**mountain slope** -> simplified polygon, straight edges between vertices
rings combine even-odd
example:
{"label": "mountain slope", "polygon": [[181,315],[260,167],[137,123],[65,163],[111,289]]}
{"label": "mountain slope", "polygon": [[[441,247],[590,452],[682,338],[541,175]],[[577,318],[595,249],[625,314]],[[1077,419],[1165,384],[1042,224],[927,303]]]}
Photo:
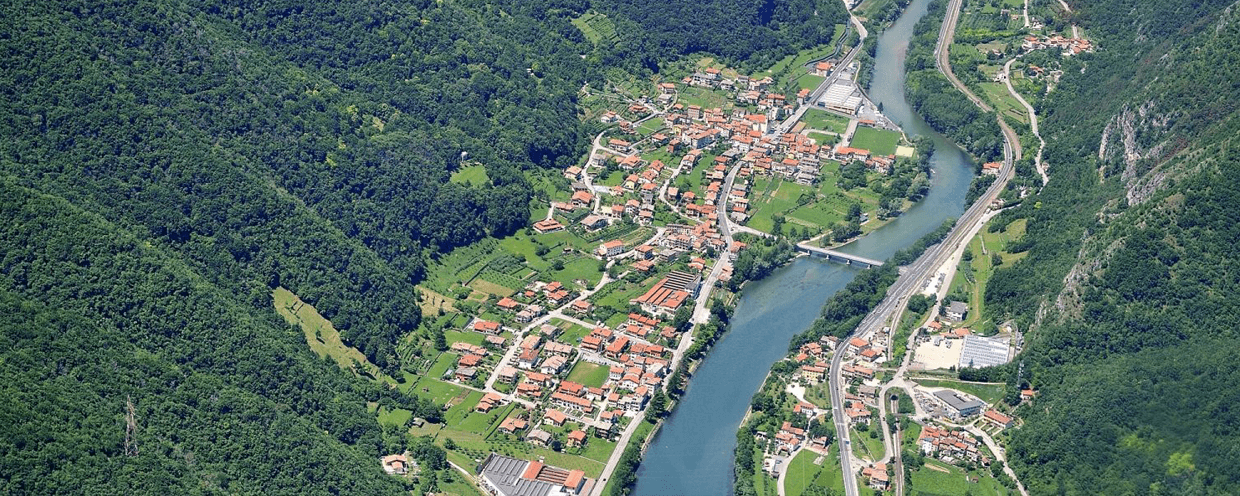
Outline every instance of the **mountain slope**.
{"label": "mountain slope", "polygon": [[[411,440],[380,429],[367,403],[399,406],[427,418],[437,406],[355,378],[313,355],[303,337],[272,312],[271,289],[287,287],[330,319],[346,342],[388,373],[401,368],[394,345],[421,325],[415,285],[424,278],[424,260],[490,236],[508,235],[528,223],[533,195],[529,177],[579,162],[599,124],[579,120],[577,97],[583,82],[600,87],[613,66],[643,76],[674,57],[712,46],[634,52],[591,45],[570,21],[593,7],[589,2],[368,1],[354,2],[123,0],[108,2],[16,0],[0,8],[0,227],[0,304],[8,323],[0,337],[4,434],[0,447],[0,493],[115,493],[384,494],[406,489],[380,471],[375,456],[403,450]],[[777,35],[809,15],[801,11],[745,20]],[[459,185],[448,180],[466,162],[486,167],[487,184]],[[135,406],[137,455],[126,454],[125,411],[130,400]],[[634,39],[666,39],[665,25],[651,24],[625,32]],[[760,57],[783,57],[801,45],[766,44]],[[746,61],[759,52],[737,45],[724,56]],[[765,2],[773,10],[809,2]]]}
{"label": "mountain slope", "polygon": [[1027,332],[1028,347],[1015,364],[975,374],[1041,390],[1033,404],[1022,409],[1025,425],[1013,433],[1008,453],[1032,494],[1233,494],[1240,490],[1240,472],[1233,463],[1240,440],[1240,419],[1236,415],[1234,321],[1240,306],[1240,254],[1235,244],[1240,206],[1240,156],[1235,151],[1240,122],[1238,78],[1240,35],[1232,3],[1153,4],[1114,0],[1095,0],[1076,5],[1078,20],[1099,43],[1100,52],[1065,62],[1065,77],[1044,102],[1051,183],[1042,193],[997,220],[999,228],[1015,218],[1029,218],[1027,235],[1015,249],[1030,252],[1023,260],[998,272],[987,288],[987,311],[998,317],[1013,317]]}

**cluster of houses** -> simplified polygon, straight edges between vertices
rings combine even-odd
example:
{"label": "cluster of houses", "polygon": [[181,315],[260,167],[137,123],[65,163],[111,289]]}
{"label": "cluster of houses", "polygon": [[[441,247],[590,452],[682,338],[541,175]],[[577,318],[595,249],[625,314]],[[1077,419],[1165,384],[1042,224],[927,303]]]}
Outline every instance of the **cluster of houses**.
{"label": "cluster of houses", "polygon": [[963,430],[950,430],[927,425],[922,430],[919,436],[918,445],[921,452],[926,455],[938,458],[948,463],[954,463],[959,460],[989,465],[990,459],[979,452],[978,441],[974,436]]}
{"label": "cluster of houses", "polygon": [[[779,175],[807,186],[818,180],[824,160],[859,160],[878,172],[889,173],[895,159],[894,155],[879,156],[864,149],[848,147],[823,147],[799,132],[775,133],[777,121],[790,115],[810,92],[803,91],[795,102],[787,102],[784,95],[766,92],[770,78],[754,80],[741,76],[734,82],[740,84],[737,94],[738,102],[756,108],[756,113],[741,107],[726,113],[722,108],[703,108],[697,105],[674,104],[663,120],[672,131],[667,135],[659,133],[644,139],[656,146],[665,146],[668,154],[685,153],[672,175],[696,167],[705,149],[724,144],[727,150],[709,163],[703,192],[681,191],[673,187],[665,188],[666,199],[678,205],[686,216],[715,221],[716,205],[728,194],[731,207],[728,213],[742,222],[747,214],[747,178],[753,175]],[[634,144],[618,138],[608,140],[608,149],[618,154],[601,153],[591,157],[590,166],[602,169],[613,160],[627,175],[622,183],[612,188],[612,195],[629,200],[599,209],[582,221],[588,230],[600,228],[618,219],[631,218],[639,224],[648,225],[653,221],[654,205],[669,167],[657,159],[649,163],[634,154]],[[717,69],[709,68],[685,79],[685,84],[724,89],[736,88],[733,81],[722,77]],[[594,200],[592,191],[575,183],[572,201],[554,204],[556,208],[570,210],[587,206]],[[739,163],[741,182],[729,191],[721,191],[727,171]],[[582,172],[580,167],[573,166],[565,170],[566,177],[576,181]],[[664,95],[675,91],[673,83],[662,83],[659,88]],[[831,64],[824,61],[817,70],[830,71]],[[606,113],[604,120],[614,117]],[[860,125],[875,125],[864,121]],[[548,222],[546,228],[556,227]]]}
{"label": "cluster of houses", "polygon": [[[821,452],[827,448],[827,437],[810,438],[806,430],[802,428],[794,427],[790,421],[784,421],[774,437],[775,454],[790,455],[803,447],[817,450]],[[820,412],[816,409],[801,410],[806,413],[811,418]]]}
{"label": "cluster of houses", "polygon": [[1090,40],[1079,38],[1068,38],[1058,35],[1040,37],[1034,36],[1029,36],[1024,39],[1022,43],[1022,48],[1027,51],[1054,48],[1058,48],[1062,50],[1065,57],[1079,54],[1085,52],[1093,52],[1095,47],[1092,44]]}
{"label": "cluster of houses", "polygon": [[880,341],[878,335],[873,342],[859,337],[850,338],[844,351],[846,358],[854,358],[858,364],[875,364],[885,361],[886,345]]}

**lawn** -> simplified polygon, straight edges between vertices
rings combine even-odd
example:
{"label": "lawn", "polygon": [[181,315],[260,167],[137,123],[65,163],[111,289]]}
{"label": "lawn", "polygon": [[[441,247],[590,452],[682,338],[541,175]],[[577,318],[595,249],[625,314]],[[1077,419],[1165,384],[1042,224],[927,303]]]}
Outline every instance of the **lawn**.
{"label": "lawn", "polygon": [[902,137],[901,133],[894,131],[873,128],[862,126],[858,126],[850,144],[851,147],[865,149],[880,155],[890,155],[895,153],[896,147]]}
{"label": "lawn", "polygon": [[441,379],[446,371],[450,368],[454,367],[459,357],[456,353],[446,352],[441,354],[426,374],[426,377],[434,379]]}
{"label": "lawn", "polygon": [[821,146],[830,146],[838,142],[839,138],[838,136],[826,134],[818,132],[808,132],[807,136]]}
{"label": "lawn", "polygon": [[567,286],[572,287],[576,280],[586,280],[588,287],[594,287],[601,279],[603,274],[599,269],[599,261],[593,258],[582,256],[565,263],[562,270],[550,272],[550,279],[553,281],[558,281]]}
{"label": "lawn", "polygon": [[568,375],[567,380],[583,384],[589,387],[601,387],[608,378],[609,374],[609,368],[604,366],[587,362],[583,360],[579,360],[574,366]]}
{"label": "lawn", "polygon": [[619,312],[623,318],[627,318],[627,310],[630,300],[638,297],[645,293],[657,280],[653,277],[649,277],[636,284],[625,281],[612,284],[620,284],[622,285],[612,290],[610,284],[604,288],[605,294],[600,296],[596,293],[597,298],[592,298],[596,306],[613,308],[624,311]]}
{"label": "lawn", "polygon": [[801,122],[804,122],[807,128],[833,132],[838,134],[842,134],[846,131],[849,122],[848,118],[831,113],[824,110],[810,108],[802,117]]}
{"label": "lawn", "polygon": [[[1010,492],[1005,488],[986,471],[967,472],[960,468],[948,465],[940,462],[927,460],[926,466],[912,471],[912,479],[909,489],[909,494],[913,496],[921,495],[926,496],[963,496],[967,494],[990,495],[1006,495]],[[967,477],[977,477],[979,482],[975,483],[969,482]],[[931,466],[937,467],[946,471],[932,469]]]}
{"label": "lawn", "polygon": [[[824,467],[813,463],[821,455],[807,450],[801,450],[788,464],[783,470],[786,470],[784,490],[788,496],[799,496],[811,485],[815,482]],[[830,457],[830,461],[836,462],[835,457]]]}
{"label": "lawn", "polygon": [[[593,330],[591,328],[567,321],[559,321],[560,323],[553,324],[564,330],[555,340],[575,346],[583,337],[589,334]],[[559,319],[551,319],[555,321]]]}
{"label": "lawn", "polygon": [[407,392],[411,392],[420,397],[430,399],[437,404],[441,405],[458,396],[465,388],[432,378],[424,377],[410,388]]}
{"label": "lawn", "polygon": [[508,412],[514,408],[515,404],[510,404],[487,413],[477,412],[469,413],[462,421],[453,428],[469,432],[480,433],[485,437],[506,417]]}
{"label": "lawn", "polygon": [[478,332],[468,331],[445,330],[444,333],[446,341],[450,344],[458,342],[462,342],[478,346],[482,346],[485,340],[485,335]]}
{"label": "lawn", "polygon": [[568,230],[562,230],[554,232],[541,234],[537,234],[533,237],[534,241],[551,248],[553,253],[556,248],[566,245],[587,252],[593,250],[598,244],[586,241]]}
{"label": "lawn", "polygon": [[807,73],[797,78],[796,83],[797,89],[808,89],[812,90],[818,87],[825,79],[825,77],[819,76],[811,73]]}
{"label": "lawn", "polygon": [[585,448],[568,448],[569,452],[585,458],[603,463],[606,463],[617,446],[616,442],[595,437],[589,437]]}
{"label": "lawn", "polygon": [[483,493],[471,484],[464,480],[464,475],[454,469],[454,476],[451,483],[446,483],[440,482],[438,487],[441,494],[463,496],[483,496]]}
{"label": "lawn", "polygon": [[[854,430],[850,438],[853,444],[852,448],[859,458],[868,458],[873,461],[878,461],[885,455],[885,447],[882,439],[881,430],[883,427],[879,421],[872,421],[868,432],[859,432]],[[870,438],[870,431],[879,432],[878,438]]]}
{"label": "lawn", "polygon": [[[828,455],[824,457],[821,465],[816,465],[812,462],[820,455],[804,450],[795,457],[784,470],[788,470],[785,480],[785,493],[789,496],[800,496],[811,484],[829,489],[835,494],[844,494],[843,477],[840,469],[837,445],[830,445]],[[867,489],[861,486],[862,490]]]}
{"label": "lawn", "polygon": [[486,270],[477,278],[470,282],[469,288],[485,293],[501,297],[509,296],[515,293],[518,288],[524,287],[520,280],[514,277],[499,273],[492,270]]}
{"label": "lawn", "polygon": [[[484,393],[477,391],[469,391],[463,400],[450,408],[444,415],[444,424],[450,427],[454,426],[464,421],[466,417],[470,415],[474,408],[482,397]],[[470,430],[466,432],[475,432]]]}
{"label": "lawn", "polygon": [[395,381],[370,362],[360,351],[343,343],[338,330],[311,305],[307,304],[292,292],[282,287],[278,287],[272,291],[273,304],[277,312],[290,324],[299,325],[311,350],[321,357],[330,356],[340,367],[348,369],[355,363],[373,379],[395,384]]}
{"label": "lawn", "polygon": [[480,165],[470,165],[459,169],[451,174],[450,182],[460,184],[465,184],[475,186],[483,186],[490,183],[484,166]]}
{"label": "lawn", "polygon": [[639,125],[637,129],[638,134],[644,137],[654,133],[663,127],[663,118],[656,117],[648,120]]}
{"label": "lawn", "polygon": [[382,425],[403,426],[412,416],[412,411],[399,408],[392,409],[390,411],[383,407],[378,408],[378,422]]}
{"label": "lawn", "polygon": [[999,403],[1004,398],[1005,386],[1002,384],[994,384],[996,385],[966,383],[952,380],[914,379],[914,381],[923,386],[930,387],[939,387],[955,389],[974,396],[989,404],[993,405]]}

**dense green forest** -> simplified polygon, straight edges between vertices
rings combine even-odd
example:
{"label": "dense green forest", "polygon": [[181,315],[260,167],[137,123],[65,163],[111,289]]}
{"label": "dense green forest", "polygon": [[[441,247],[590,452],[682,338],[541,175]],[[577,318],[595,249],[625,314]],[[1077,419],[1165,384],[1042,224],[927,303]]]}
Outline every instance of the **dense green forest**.
{"label": "dense green forest", "polygon": [[1001,131],[996,120],[983,112],[964,95],[952,87],[951,83],[935,66],[934,51],[947,3],[945,0],[936,0],[930,3],[927,14],[915,24],[905,61],[906,78],[905,94],[914,110],[925,119],[930,126],[958,143],[969,152],[985,161],[1000,160],[1003,155]]}
{"label": "dense green forest", "polygon": [[[601,85],[617,69],[642,78],[678,56],[707,51],[738,65],[760,65],[824,40],[844,17],[836,2],[779,1],[721,4],[692,11],[689,1],[633,6],[620,2],[554,1],[190,2],[156,0],[17,2],[6,3],[0,30],[0,231],[0,303],[8,322],[0,336],[5,434],[0,445],[0,492],[117,494],[244,493],[390,493],[405,489],[381,473],[374,457],[402,449],[407,440],[381,431],[366,403],[395,404],[432,418],[439,408],[353,378],[311,354],[300,331],[290,328],[272,312],[271,288],[287,287],[330,319],[345,340],[386,371],[398,370],[395,342],[421,324],[415,289],[428,259],[485,237],[510,234],[528,223],[536,171],[577,164],[600,124],[579,119],[578,92],[583,84]],[[624,43],[596,47],[571,21],[590,10],[610,12],[624,28]],[[462,186],[447,180],[466,161],[486,166],[487,184]],[[129,399],[135,406],[137,455],[125,456],[125,411]]]}
{"label": "dense green forest", "polygon": [[1097,53],[1064,59],[1065,78],[1039,105],[1051,181],[1043,191],[999,217],[991,229],[1002,229],[1012,220],[1028,218],[1027,235],[1011,249],[1030,253],[1019,262],[998,270],[986,290],[986,311],[997,318],[1012,318],[1027,332],[1027,348],[1013,365],[970,373],[971,378],[1009,381],[1012,386],[1031,386],[1040,392],[1031,405],[1018,410],[1026,424],[1012,433],[1008,454],[1031,494],[1234,494],[1240,491],[1240,471],[1234,462],[1240,454],[1240,429],[1235,320],[1240,305],[1237,240],[1240,236],[1240,159],[1234,140],[1240,133],[1238,74],[1240,66],[1240,29],[1227,2],[1155,3],[1121,0],[1074,2],[1075,18],[1100,48]]}
{"label": "dense green forest", "polygon": [[750,72],[769,67],[789,53],[829,42],[834,34],[834,25],[847,23],[848,15],[842,2],[826,0],[723,0],[707,2],[692,0],[669,0],[654,2],[642,0],[598,0],[595,7],[623,21],[618,28],[630,50],[639,50],[646,60],[664,60],[670,56],[701,52],[715,54],[736,62],[739,67]]}

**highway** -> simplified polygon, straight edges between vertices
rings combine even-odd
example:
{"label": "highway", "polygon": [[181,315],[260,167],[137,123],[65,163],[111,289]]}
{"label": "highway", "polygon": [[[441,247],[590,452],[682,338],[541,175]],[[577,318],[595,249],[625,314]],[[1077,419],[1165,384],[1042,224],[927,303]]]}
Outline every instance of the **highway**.
{"label": "highway", "polygon": [[[878,306],[870,312],[844,342],[854,336],[871,336],[885,325],[891,317],[900,315],[909,297],[917,292],[925,281],[935,270],[949,259],[955,248],[969,240],[975,226],[982,222],[985,213],[1013,175],[1015,161],[1019,159],[1020,149],[1019,140],[1014,131],[999,119],[1004,138],[1004,161],[996,180],[963,214],[943,241],[929,248],[900,274]],[[845,344],[842,343],[832,359],[829,378],[833,419],[836,431],[846,496],[858,496],[857,473],[858,468],[854,467],[847,420],[844,416],[843,392],[846,385],[841,375]],[[950,0],[935,52],[939,68],[955,86],[987,113],[992,109],[975,96],[952,74],[947,54],[963,0]]]}

